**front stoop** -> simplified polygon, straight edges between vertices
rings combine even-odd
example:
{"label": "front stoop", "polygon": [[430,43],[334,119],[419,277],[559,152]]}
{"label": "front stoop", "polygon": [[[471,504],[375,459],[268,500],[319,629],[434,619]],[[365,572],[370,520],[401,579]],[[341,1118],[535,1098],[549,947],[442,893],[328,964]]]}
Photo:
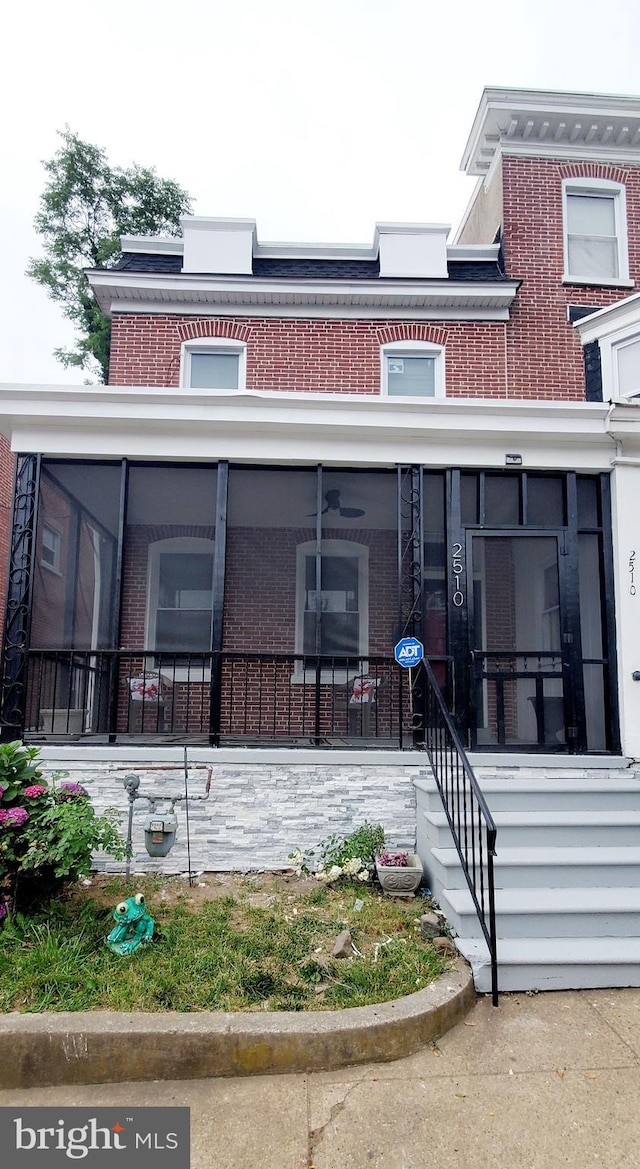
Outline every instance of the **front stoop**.
{"label": "front stoop", "polygon": [[[592,768],[585,766],[476,768],[477,777],[497,826],[497,854],[495,860],[496,908],[499,989],[505,991],[580,989],[640,986],[640,774],[628,767]],[[432,891],[456,937],[456,945],[472,966],[476,989],[483,993],[492,989],[489,956],[433,778],[425,775],[417,782],[418,850]]]}

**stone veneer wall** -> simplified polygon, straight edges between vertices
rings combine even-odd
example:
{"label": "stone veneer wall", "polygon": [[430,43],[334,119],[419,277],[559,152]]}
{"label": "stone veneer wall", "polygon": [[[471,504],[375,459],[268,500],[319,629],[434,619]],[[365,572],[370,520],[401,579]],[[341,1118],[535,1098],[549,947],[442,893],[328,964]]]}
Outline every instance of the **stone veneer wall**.
{"label": "stone veneer wall", "polygon": [[[209,801],[189,800],[192,871],[239,871],[287,868],[289,854],[296,848],[309,849],[329,834],[345,835],[365,821],[382,824],[390,846],[414,851],[416,835],[416,802],[413,781],[428,763],[407,765],[360,762],[333,764],[328,757],[326,763],[217,763],[213,757]],[[184,793],[184,775],[178,763],[175,770],[153,770],[153,764],[75,760],[58,765],[74,780],[86,785],[97,811],[113,805],[123,810],[123,835],[126,831],[128,800],[121,781],[128,771],[140,776],[142,790]],[[142,823],[149,804],[137,799],[134,811],[132,872],[180,873],[188,871],[186,821],[183,800],[178,806],[178,840],[167,858],[149,858],[144,846]],[[189,792],[192,797],[204,794],[209,760],[189,765]],[[95,869],[111,872],[124,872],[124,863],[96,856]],[[51,762],[43,762],[43,772],[48,779],[58,766]]]}

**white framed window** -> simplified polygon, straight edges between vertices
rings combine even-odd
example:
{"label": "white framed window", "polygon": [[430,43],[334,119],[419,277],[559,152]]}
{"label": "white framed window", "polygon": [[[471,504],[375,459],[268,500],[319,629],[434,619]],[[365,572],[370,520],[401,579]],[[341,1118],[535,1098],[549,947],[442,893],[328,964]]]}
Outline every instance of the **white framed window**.
{"label": "white framed window", "polygon": [[[312,657],[316,652],[316,613],[321,612],[319,653],[323,655],[354,658],[353,668],[327,671],[328,679],[334,682],[346,681],[347,674],[355,676],[365,669],[364,659],[368,652],[369,605],[369,548],[349,540],[328,539],[321,542],[321,579],[318,586],[317,575],[316,542],[311,541],[298,545],[296,552],[296,608],[295,653]],[[302,681],[301,675],[292,680]]]}
{"label": "white framed window", "polygon": [[381,352],[381,391],[383,395],[391,397],[424,399],[445,397],[444,348],[429,342],[411,341],[392,342],[383,346]]}
{"label": "white framed window", "polygon": [[182,386],[197,389],[243,390],[246,385],[246,343],[224,338],[213,337],[187,341],[182,344],[180,382]]}
{"label": "white framed window", "polygon": [[592,284],[630,284],[628,262],[626,204],[624,185],[609,180],[586,178],[572,178],[563,181],[564,263],[564,281]]}
{"label": "white framed window", "polygon": [[630,398],[640,396],[640,334],[632,336],[613,344],[612,348],[613,364],[614,392],[616,397]]}
{"label": "white framed window", "polygon": [[45,521],[42,528],[41,549],[40,559],[42,566],[55,573],[61,576],[61,559],[62,539],[61,532],[47,521]]}
{"label": "white framed window", "polygon": [[[146,641],[148,649],[168,656],[167,668],[187,666],[187,654],[207,653],[211,652],[213,595],[212,588],[214,540],[198,537],[175,537],[150,543],[148,558]],[[209,676],[208,663],[205,670],[190,664],[191,680],[196,680],[192,672],[197,669],[199,681]],[[172,677],[181,681],[180,669],[172,669]]]}

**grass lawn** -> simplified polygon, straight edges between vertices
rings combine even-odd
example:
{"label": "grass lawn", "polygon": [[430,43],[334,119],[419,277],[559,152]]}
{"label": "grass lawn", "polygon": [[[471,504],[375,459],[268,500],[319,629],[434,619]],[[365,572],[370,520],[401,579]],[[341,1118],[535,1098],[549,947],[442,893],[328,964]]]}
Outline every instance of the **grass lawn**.
{"label": "grass lawn", "polygon": [[[89,887],[80,886],[32,916],[17,914],[0,926],[0,1010],[25,1012],[94,1010],[193,1011],[216,1010],[237,1011],[335,1009],[381,1002],[420,990],[447,968],[448,961],[421,937],[417,919],[430,905],[424,897],[403,901],[382,896],[376,889],[357,883],[335,887],[322,886],[311,879],[268,875],[252,877],[210,875],[198,878],[193,888],[182,878],[137,877],[126,886],[123,878],[95,878]],[[111,915],[116,903],[140,890],[157,925],[153,943],[124,958],[111,952],[104,940],[115,923]],[[337,933],[348,927],[357,951],[345,960],[330,957]]]}

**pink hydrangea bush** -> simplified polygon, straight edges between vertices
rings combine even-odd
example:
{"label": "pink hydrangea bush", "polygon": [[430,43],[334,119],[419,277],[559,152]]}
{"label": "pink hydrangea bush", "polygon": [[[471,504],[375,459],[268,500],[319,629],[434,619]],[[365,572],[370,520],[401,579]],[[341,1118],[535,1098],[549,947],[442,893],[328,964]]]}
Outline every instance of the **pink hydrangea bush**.
{"label": "pink hydrangea bush", "polygon": [[51,784],[44,781],[38,763],[39,750],[17,741],[0,745],[0,921],[21,901],[20,907],[43,900],[62,885],[86,875],[92,869],[92,854],[100,849],[121,860],[126,854],[126,847],[118,829],[119,813],[111,808],[102,816],[96,815],[85,786],[74,782],[56,783],[56,775]]}

